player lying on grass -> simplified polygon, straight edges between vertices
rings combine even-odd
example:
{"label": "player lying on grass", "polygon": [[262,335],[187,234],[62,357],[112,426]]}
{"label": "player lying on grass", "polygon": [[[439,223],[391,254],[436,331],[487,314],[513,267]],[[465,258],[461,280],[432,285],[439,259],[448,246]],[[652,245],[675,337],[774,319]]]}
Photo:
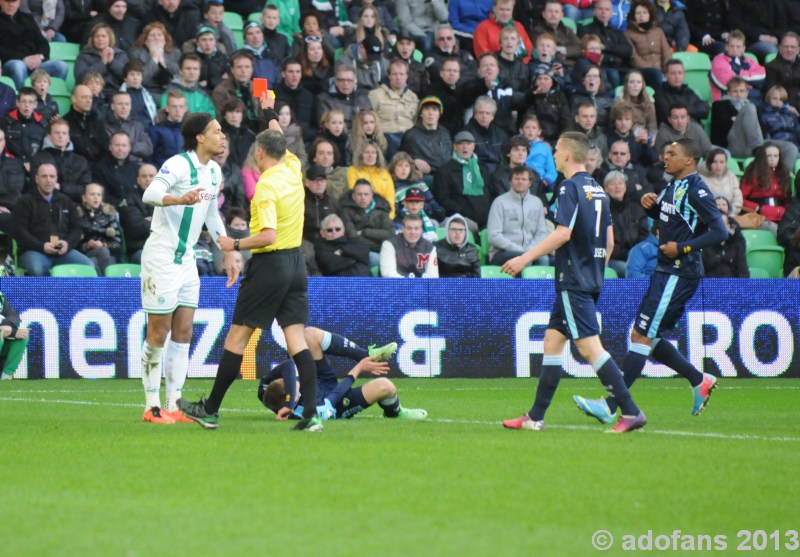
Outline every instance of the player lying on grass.
{"label": "player lying on grass", "polygon": [[[377,375],[386,375],[389,370],[388,361],[397,350],[397,343],[391,343],[381,347],[362,348],[345,337],[308,326],[305,330],[306,341],[316,364],[317,376],[317,411],[320,419],[348,419],[376,403],[382,408],[385,417],[390,418],[421,420],[428,416],[425,410],[403,408],[400,404],[395,385],[386,377],[373,379],[358,387],[353,388],[353,384],[364,371]],[[277,420],[300,419],[303,411],[303,397],[298,388],[296,366],[291,358],[280,363],[261,379],[258,389],[258,398],[268,408],[277,414]],[[346,357],[358,362],[340,382],[325,354]]]}

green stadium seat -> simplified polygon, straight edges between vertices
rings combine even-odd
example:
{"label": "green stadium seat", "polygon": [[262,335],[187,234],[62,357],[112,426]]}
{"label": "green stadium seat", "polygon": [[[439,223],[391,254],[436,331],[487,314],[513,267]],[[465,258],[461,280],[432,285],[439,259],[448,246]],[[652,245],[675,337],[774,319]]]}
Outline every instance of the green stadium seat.
{"label": "green stadium seat", "polygon": [[737,178],[741,178],[743,174],[743,170],[738,163],[737,160],[730,156],[727,160],[727,167],[730,172],[734,174]]}
{"label": "green stadium seat", "polygon": [[71,108],[71,97],[64,95],[53,95],[53,99],[57,104],[59,109],[59,113],[63,118]]}
{"label": "green stadium seat", "polygon": [[784,248],[779,246],[762,246],[746,250],[746,256],[748,267],[752,267],[763,268],[768,272],[770,277],[778,278],[783,277]]}
{"label": "green stadium seat", "polygon": [[609,267],[605,267],[604,276],[604,278],[609,279],[614,279],[619,278],[617,273],[613,268]]}
{"label": "green stadium seat", "polygon": [[750,267],[749,270],[750,274],[750,278],[770,278],[769,272],[765,269],[757,267]]}
{"label": "green stadium seat", "polygon": [[575,21],[570,18],[566,17],[563,17],[561,21],[564,25],[566,27],[570,28],[573,32],[577,33],[577,25]]}
{"label": "green stadium seat", "polygon": [[676,52],[671,56],[674,58],[682,61],[684,66],[685,71],[705,71],[707,72],[711,70],[711,60],[709,56],[702,52]]}
{"label": "green stadium seat", "polygon": [[67,277],[71,278],[90,277],[97,277],[98,275],[94,267],[93,266],[78,264],[64,264],[62,265],[58,265],[51,268],[50,272],[52,277]]}
{"label": "green stadium seat", "polygon": [[513,277],[501,271],[501,266],[493,265],[482,265],[481,268],[481,278],[491,278],[508,279],[512,279]]}
{"label": "green stadium seat", "polygon": [[593,18],[586,18],[578,21],[578,25],[581,26],[586,26],[592,23],[593,22]]}
{"label": "green stadium seat", "polygon": [[106,277],[122,278],[127,277],[139,277],[141,273],[141,266],[137,264],[123,263],[118,264],[114,264],[107,266],[104,273]]}
{"label": "green stadium seat", "polygon": [[71,91],[74,89],[75,85],[74,67],[75,63],[74,61],[66,61],[68,68],[67,76],[65,81],[66,81],[67,88]]}
{"label": "green stadium seat", "polygon": [[0,76],[0,83],[3,83],[7,85],[12,88],[16,93],[17,91],[16,86],[14,82],[10,77],[6,76]]}
{"label": "green stadium seat", "polygon": [[247,21],[250,22],[259,22],[260,24],[262,13],[260,12],[253,12],[248,15]]}
{"label": "green stadium seat", "polygon": [[229,11],[225,11],[223,18],[223,23],[232,30],[243,30],[244,22],[242,16],[237,13]]}
{"label": "green stadium seat", "polygon": [[343,53],[344,52],[344,48],[336,48],[334,54],[334,62],[337,62]]}
{"label": "green stadium seat", "polygon": [[529,266],[523,269],[520,276],[524,279],[553,279],[555,275],[555,268],[552,266]]}
{"label": "green stadium seat", "polygon": [[741,229],[746,242],[746,250],[767,246],[778,246],[776,236],[767,230],[755,229]]}
{"label": "green stadium seat", "polygon": [[746,170],[749,165],[754,161],[754,157],[747,157],[742,160],[742,171]]}
{"label": "green stadium seat", "polygon": [[795,163],[793,169],[793,174],[796,175],[800,172],[800,158],[798,158],[798,159]]}
{"label": "green stadium seat", "polygon": [[379,266],[374,266],[370,268],[371,273],[373,277],[380,277]]}
{"label": "green stadium seat", "polygon": [[49,59],[54,60],[70,61],[74,62],[77,58],[81,49],[81,45],[76,43],[64,42],[50,42],[50,54]]}
{"label": "green stadium seat", "polygon": [[479,251],[482,266],[488,261],[488,256],[491,246],[489,242],[489,238],[488,229],[482,229],[479,233],[480,242]]}
{"label": "green stadium seat", "polygon": [[778,53],[776,52],[772,52],[774,53],[768,53],[764,58],[764,64],[766,64],[770,62],[776,58]]}

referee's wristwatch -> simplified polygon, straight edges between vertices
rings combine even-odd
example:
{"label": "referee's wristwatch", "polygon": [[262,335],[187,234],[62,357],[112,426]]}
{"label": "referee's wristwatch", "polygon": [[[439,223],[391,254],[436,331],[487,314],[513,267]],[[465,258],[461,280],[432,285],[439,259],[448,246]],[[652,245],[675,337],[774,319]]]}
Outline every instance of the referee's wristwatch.
{"label": "referee's wristwatch", "polygon": [[234,240],[234,244],[233,249],[236,251],[240,251],[240,238],[239,240],[238,238]]}

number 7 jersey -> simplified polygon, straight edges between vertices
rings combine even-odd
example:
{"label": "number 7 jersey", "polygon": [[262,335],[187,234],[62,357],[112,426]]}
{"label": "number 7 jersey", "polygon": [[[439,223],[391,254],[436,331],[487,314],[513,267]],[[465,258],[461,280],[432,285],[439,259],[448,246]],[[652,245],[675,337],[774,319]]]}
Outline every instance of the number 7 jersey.
{"label": "number 7 jersey", "polygon": [[601,186],[586,172],[578,172],[572,178],[561,181],[557,194],[557,205],[555,215],[555,223],[571,228],[571,237],[569,241],[556,250],[555,266],[556,274],[556,289],[598,293],[602,291],[605,266],[608,228],[612,223],[608,196]]}

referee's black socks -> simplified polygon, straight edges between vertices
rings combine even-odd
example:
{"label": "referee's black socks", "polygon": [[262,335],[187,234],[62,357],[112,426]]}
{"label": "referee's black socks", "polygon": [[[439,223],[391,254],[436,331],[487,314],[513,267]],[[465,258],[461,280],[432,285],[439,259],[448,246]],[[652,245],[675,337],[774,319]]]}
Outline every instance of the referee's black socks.
{"label": "referee's black socks", "polygon": [[310,350],[306,349],[292,356],[298,370],[300,385],[300,391],[305,402],[303,409],[303,419],[308,419],[316,415],[317,385],[316,365]]}
{"label": "referee's black socks", "polygon": [[206,413],[212,414],[217,413],[224,397],[229,388],[239,375],[242,361],[243,355],[224,350],[217,373],[212,390],[205,404]]}

